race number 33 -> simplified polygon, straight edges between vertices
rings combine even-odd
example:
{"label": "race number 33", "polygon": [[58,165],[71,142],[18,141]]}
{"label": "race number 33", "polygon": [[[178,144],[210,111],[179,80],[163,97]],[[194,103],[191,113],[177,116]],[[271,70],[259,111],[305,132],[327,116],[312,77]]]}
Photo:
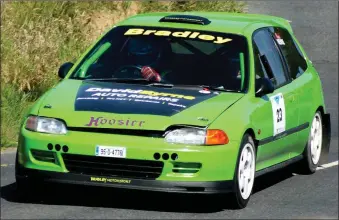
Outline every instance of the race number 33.
{"label": "race number 33", "polygon": [[273,122],[273,126],[274,132],[273,130],[274,135],[276,135],[280,133],[285,131],[286,122],[285,115],[285,107],[284,98],[282,94],[280,93],[276,95],[271,97],[270,96],[271,105],[272,103]]}

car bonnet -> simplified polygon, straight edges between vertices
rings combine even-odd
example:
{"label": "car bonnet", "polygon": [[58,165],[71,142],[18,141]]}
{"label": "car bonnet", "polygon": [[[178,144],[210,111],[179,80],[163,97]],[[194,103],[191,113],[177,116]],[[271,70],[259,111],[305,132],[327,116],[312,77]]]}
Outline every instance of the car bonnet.
{"label": "car bonnet", "polygon": [[86,127],[109,128],[135,129],[158,130],[164,130],[172,125],[182,125],[207,126],[224,111],[245,94],[207,91],[200,88],[164,88],[152,87],[143,85],[92,81],[68,80],[64,80],[49,92],[47,96],[43,101],[39,113],[40,116],[51,117],[62,119],[66,123],[68,127]]}

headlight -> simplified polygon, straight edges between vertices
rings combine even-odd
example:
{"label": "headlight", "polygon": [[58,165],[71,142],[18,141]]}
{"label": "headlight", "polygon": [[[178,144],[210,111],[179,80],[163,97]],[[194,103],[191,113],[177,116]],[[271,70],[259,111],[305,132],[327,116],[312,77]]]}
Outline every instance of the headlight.
{"label": "headlight", "polygon": [[26,124],[25,128],[29,130],[38,132],[54,134],[66,134],[67,132],[66,126],[65,125],[62,121],[52,118],[41,117],[35,116],[29,116],[26,122]]}
{"label": "headlight", "polygon": [[172,130],[165,135],[165,140],[169,143],[183,144],[194,145],[223,145],[228,143],[229,141],[228,137],[224,131],[216,129],[210,129],[188,128],[182,128],[180,129]]}

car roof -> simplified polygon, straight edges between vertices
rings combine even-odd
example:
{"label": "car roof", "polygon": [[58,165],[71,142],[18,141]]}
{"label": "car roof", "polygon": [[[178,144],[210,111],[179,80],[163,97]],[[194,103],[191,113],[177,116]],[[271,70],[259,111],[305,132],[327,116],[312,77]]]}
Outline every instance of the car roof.
{"label": "car roof", "polygon": [[[140,14],[130,17],[117,24],[117,26],[125,25],[146,26],[150,26],[178,28],[187,28],[197,30],[213,31],[237,34],[244,35],[245,32],[253,33],[256,29],[269,26],[277,26],[285,28],[292,32],[292,29],[288,20],[280,17],[267,15],[257,14],[237,13],[215,12],[198,12],[159,12]],[[160,19],[172,15],[199,16],[207,19],[211,21],[211,23],[207,25],[189,24],[185,23],[173,22],[159,22]]]}

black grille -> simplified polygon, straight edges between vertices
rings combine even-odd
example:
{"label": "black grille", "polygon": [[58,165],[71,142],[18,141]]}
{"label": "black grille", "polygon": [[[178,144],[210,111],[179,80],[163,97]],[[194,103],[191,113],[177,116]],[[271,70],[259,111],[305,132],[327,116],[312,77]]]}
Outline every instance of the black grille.
{"label": "black grille", "polygon": [[35,150],[31,150],[31,152],[34,158],[37,160],[46,162],[55,163],[55,156],[54,152],[47,151]]}
{"label": "black grille", "polygon": [[141,179],[154,179],[158,178],[161,174],[163,167],[163,162],[159,161],[138,160],[132,159],[114,158],[104,157],[90,156],[70,154],[63,154],[63,159],[67,169],[69,172],[73,173],[89,175],[95,175],[108,176],[123,177]]}
{"label": "black grille", "polygon": [[150,130],[146,130],[126,129],[121,129],[101,128],[93,128],[75,127],[68,127],[67,130],[74,131],[82,132],[99,133],[111,134],[126,135],[149,137],[158,138],[164,137],[163,136],[165,132],[164,131]]}

